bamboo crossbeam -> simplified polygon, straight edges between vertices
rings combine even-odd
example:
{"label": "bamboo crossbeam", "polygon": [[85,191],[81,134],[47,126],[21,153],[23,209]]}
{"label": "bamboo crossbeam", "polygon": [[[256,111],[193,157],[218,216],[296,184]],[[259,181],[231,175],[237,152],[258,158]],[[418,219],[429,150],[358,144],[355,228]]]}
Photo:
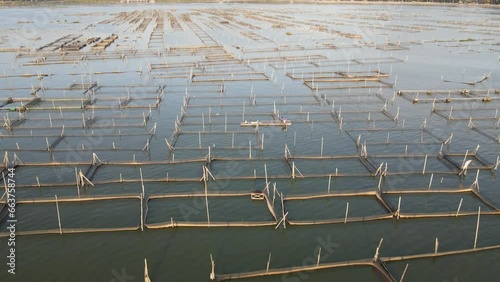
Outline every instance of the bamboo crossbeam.
{"label": "bamboo crossbeam", "polygon": [[379,215],[373,215],[361,217],[348,217],[347,219],[343,218],[330,219],[318,220],[305,220],[301,221],[293,220],[286,220],[291,225],[300,226],[319,225],[336,224],[340,224],[360,222],[374,221],[379,220],[393,219],[393,214],[383,214]]}
{"label": "bamboo crossbeam", "polygon": [[[393,219],[396,217],[395,212],[395,213],[374,215],[358,217],[338,218],[318,220],[286,220],[291,225],[301,226],[316,225],[341,224],[350,223],[372,221],[380,220]],[[410,219],[433,218],[462,217],[473,216],[477,216],[477,212],[461,212],[458,214],[455,212],[442,212],[440,213],[399,213],[399,219]],[[488,215],[495,216],[500,215],[500,211],[486,211],[481,213],[481,215]]]}
{"label": "bamboo crossbeam", "polygon": [[[458,216],[456,212],[444,213],[411,213],[413,214],[407,213],[400,213],[399,217],[402,219],[409,219],[430,218],[438,218],[449,217],[470,216],[477,216],[477,211],[467,212],[462,211],[458,214]],[[481,211],[481,215],[500,215],[500,211]]]}
{"label": "bamboo crossbeam", "polygon": [[472,189],[468,188],[464,189],[448,189],[430,190],[427,188],[421,188],[421,190],[417,189],[405,190],[397,190],[383,191],[382,194],[392,195],[395,194],[437,194],[444,193],[442,194],[457,193],[468,193],[472,192]]}
{"label": "bamboo crossbeam", "polygon": [[[103,161],[100,165],[107,166],[105,165],[114,166],[137,166],[160,165],[171,165],[189,163],[205,162],[205,158],[199,158],[197,159],[180,160],[174,161],[169,160],[155,161],[150,161],[144,162],[138,161],[134,162],[124,161]],[[22,164],[18,164],[18,167],[27,166],[27,167],[32,166],[65,166],[70,167],[84,165],[89,165],[89,162],[25,162]],[[243,160],[248,160],[247,158]]]}
{"label": "bamboo crossbeam", "polygon": [[250,197],[251,193],[249,192],[225,192],[223,193],[193,193],[173,194],[151,195],[147,198],[147,201],[157,199],[176,198],[197,197],[206,197],[204,196],[211,197]]}
{"label": "bamboo crossbeam", "polygon": [[336,193],[332,193],[324,194],[326,193],[308,194],[303,194],[291,196],[287,196],[283,201],[303,200],[319,199],[323,198],[338,197],[345,197],[366,196],[374,196],[376,192],[375,191],[353,192],[345,191],[347,192]]}
{"label": "bamboo crossbeam", "polygon": [[447,251],[443,252],[431,253],[420,254],[401,256],[385,257],[381,257],[380,260],[384,262],[393,262],[405,260],[409,260],[427,258],[443,257],[444,256],[464,254],[492,250],[500,249],[500,245],[492,245],[494,246],[489,246],[481,247],[473,249],[467,249]]}
{"label": "bamboo crossbeam", "polygon": [[[140,226],[135,226],[133,227],[122,227],[100,228],[62,228],[62,233],[65,234],[93,233],[104,232],[113,232],[132,231],[136,231],[140,229]],[[47,229],[45,230],[21,231],[16,231],[16,236],[24,236],[39,235],[56,234],[60,234],[60,229]],[[8,232],[0,232],[0,237],[9,237],[10,233]]]}
{"label": "bamboo crossbeam", "polygon": [[[135,199],[141,199],[140,195],[133,194],[129,195],[103,195],[83,196],[75,198],[76,197],[66,197],[58,198],[58,202],[77,202],[100,201],[114,200]],[[55,203],[54,198],[50,198],[25,199],[22,198],[17,201],[16,204],[28,204],[51,203]]]}
{"label": "bamboo crossbeam", "polygon": [[427,258],[433,258],[454,255],[479,252],[484,251],[500,249],[500,245],[496,245],[492,246],[488,246],[479,248],[448,251],[444,252],[418,254],[414,255],[387,257],[380,257],[377,262],[370,258],[368,259],[363,259],[329,263],[323,263],[315,265],[297,266],[285,268],[268,269],[248,272],[229,274],[219,274],[215,277],[219,281],[254,278],[258,277],[269,276],[282,275],[300,272],[306,272],[345,267],[352,267],[367,266],[375,268],[383,277],[387,281],[392,282],[396,281],[394,279],[388,270],[384,268],[383,264],[390,262]]}
{"label": "bamboo crossbeam", "polygon": [[[99,134],[69,134],[65,133],[63,138],[82,137],[86,137],[84,138],[93,137],[118,137],[139,136],[149,136],[152,134],[144,133],[118,133],[120,134],[114,133],[113,134],[107,133],[99,132]],[[57,138],[61,137],[60,134],[48,135],[47,134],[19,135],[21,134],[4,135],[0,133],[0,139],[6,139],[29,138],[46,138],[44,137],[51,138]],[[252,133],[254,133],[253,130]]]}
{"label": "bamboo crossbeam", "polygon": [[217,280],[220,281],[252,278],[259,277],[268,276],[289,274],[293,273],[311,271],[315,271],[334,268],[344,267],[367,266],[375,268],[371,260],[369,259],[363,259],[359,260],[354,260],[345,262],[327,263],[320,264],[319,266],[315,265],[305,266],[297,266],[285,268],[281,268],[249,272],[229,274],[220,274],[216,276]]}
{"label": "bamboo crossbeam", "polygon": [[186,227],[203,228],[208,227],[212,228],[213,227],[255,227],[259,227],[274,226],[276,222],[272,221],[267,222],[255,221],[245,221],[223,222],[217,222],[211,221],[209,225],[207,222],[185,222],[173,221],[175,222],[159,223],[150,223],[144,225],[149,229],[161,229],[165,228]]}

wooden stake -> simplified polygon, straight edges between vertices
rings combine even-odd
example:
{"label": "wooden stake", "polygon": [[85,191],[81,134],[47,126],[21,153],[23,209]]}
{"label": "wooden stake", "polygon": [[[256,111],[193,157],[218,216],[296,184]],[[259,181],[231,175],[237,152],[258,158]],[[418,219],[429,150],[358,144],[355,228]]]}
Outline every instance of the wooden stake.
{"label": "wooden stake", "polygon": [[439,241],[437,237],[435,240],[435,253],[436,255],[438,251]]}

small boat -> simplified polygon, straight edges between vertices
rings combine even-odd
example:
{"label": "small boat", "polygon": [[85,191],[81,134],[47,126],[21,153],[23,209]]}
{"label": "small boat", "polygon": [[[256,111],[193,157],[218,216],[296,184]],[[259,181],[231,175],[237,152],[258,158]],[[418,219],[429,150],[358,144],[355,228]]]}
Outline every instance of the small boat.
{"label": "small boat", "polygon": [[149,277],[148,269],[147,265],[147,261],[145,258],[144,263],[145,261],[144,272],[144,282],[151,282],[150,278]]}
{"label": "small boat", "polygon": [[254,200],[263,200],[264,198],[264,194],[262,190],[252,190],[251,195],[251,199]]}

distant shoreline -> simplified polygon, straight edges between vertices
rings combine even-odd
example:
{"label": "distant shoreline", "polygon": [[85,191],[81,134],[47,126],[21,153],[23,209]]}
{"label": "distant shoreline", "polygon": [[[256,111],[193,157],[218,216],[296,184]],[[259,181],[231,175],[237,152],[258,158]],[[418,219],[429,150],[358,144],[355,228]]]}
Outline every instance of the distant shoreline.
{"label": "distant shoreline", "polygon": [[[491,0],[499,2],[497,4],[475,3],[462,3],[440,2],[416,1],[361,1],[357,0],[353,1],[345,0],[220,0],[222,1],[214,0],[155,0],[157,3],[149,3],[145,2],[139,3],[144,5],[165,4],[179,4],[183,3],[187,4],[202,3],[227,3],[256,4],[306,4],[329,5],[387,5],[396,6],[400,5],[411,6],[438,6],[461,7],[472,7],[495,8],[500,8],[500,0]],[[61,0],[35,1],[10,1],[0,0],[0,7],[26,7],[33,6],[76,5],[129,5],[140,4],[135,2],[129,3],[122,3],[118,0],[73,0],[65,1]]]}

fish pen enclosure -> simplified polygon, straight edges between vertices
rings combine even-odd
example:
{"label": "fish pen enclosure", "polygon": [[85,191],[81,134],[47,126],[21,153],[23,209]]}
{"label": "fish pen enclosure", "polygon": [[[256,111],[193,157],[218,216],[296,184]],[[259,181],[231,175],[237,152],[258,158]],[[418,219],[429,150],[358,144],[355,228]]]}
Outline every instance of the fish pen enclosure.
{"label": "fish pen enclosure", "polygon": [[[442,270],[460,259],[493,260],[499,253],[500,192],[498,182],[500,159],[500,89],[498,67],[499,16],[487,14],[489,10],[448,7],[321,5],[316,6],[243,4],[236,6],[191,5],[110,6],[111,12],[92,8],[78,13],[65,9],[35,38],[20,38],[21,46],[9,46],[6,33],[0,28],[0,149],[1,153],[0,238],[20,237],[23,243],[41,241],[77,252],[81,241],[107,245],[95,252],[107,260],[126,264],[134,276],[143,275],[142,260],[148,256],[151,281],[186,280],[301,281],[305,280],[408,281],[450,281],[449,275],[468,281],[469,269]],[[109,280],[107,267],[99,279],[77,271],[85,281]],[[495,274],[483,265],[475,265],[487,278]],[[8,19],[16,31],[28,23]],[[37,268],[29,261],[20,263],[26,269]],[[21,273],[25,281],[35,280],[29,273]],[[134,265],[121,259],[128,256]]]}

